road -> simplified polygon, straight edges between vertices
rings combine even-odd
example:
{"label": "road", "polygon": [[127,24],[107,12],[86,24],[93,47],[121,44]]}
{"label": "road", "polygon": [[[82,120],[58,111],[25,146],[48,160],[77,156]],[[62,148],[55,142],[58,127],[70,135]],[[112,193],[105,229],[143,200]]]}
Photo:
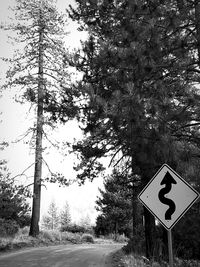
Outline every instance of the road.
{"label": "road", "polygon": [[82,244],[78,245],[66,244],[68,245],[51,246],[47,247],[35,248],[27,249],[14,252],[10,252],[5,254],[0,254],[0,267],[55,267],[111,267],[109,254],[121,248],[122,245],[118,244]]}

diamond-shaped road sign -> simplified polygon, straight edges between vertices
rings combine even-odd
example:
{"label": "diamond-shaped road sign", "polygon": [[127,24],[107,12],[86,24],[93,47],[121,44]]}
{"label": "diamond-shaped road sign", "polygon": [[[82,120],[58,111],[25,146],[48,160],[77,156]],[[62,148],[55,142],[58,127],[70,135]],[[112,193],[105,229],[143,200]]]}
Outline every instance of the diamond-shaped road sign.
{"label": "diamond-shaped road sign", "polygon": [[167,230],[170,230],[186,212],[198,198],[199,194],[196,190],[183,179],[172,169],[166,164],[164,164],[140,193],[138,197],[139,199],[146,208],[160,221]]}

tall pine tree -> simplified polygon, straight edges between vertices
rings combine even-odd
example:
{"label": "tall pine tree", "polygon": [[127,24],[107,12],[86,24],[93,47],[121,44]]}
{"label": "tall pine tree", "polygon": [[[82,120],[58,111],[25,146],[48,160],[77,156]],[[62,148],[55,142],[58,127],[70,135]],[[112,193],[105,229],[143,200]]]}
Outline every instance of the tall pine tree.
{"label": "tall pine tree", "polygon": [[[42,174],[43,154],[44,148],[43,143],[43,139],[47,136],[46,131],[47,127],[53,127],[55,119],[55,113],[59,114],[62,121],[72,116],[74,111],[72,107],[71,94],[69,90],[69,75],[64,66],[63,55],[67,55],[64,43],[66,18],[57,11],[56,5],[56,1],[52,0],[16,0],[15,15],[15,23],[3,28],[15,31],[17,36],[14,41],[21,43],[20,50],[16,52],[13,59],[7,60],[12,64],[7,74],[8,81],[4,87],[18,87],[21,93],[21,101],[28,101],[35,106],[36,121],[34,125],[34,138],[33,147],[35,150],[35,162],[34,181],[33,196],[32,215],[30,231],[30,235],[35,236],[39,234],[40,207],[41,197]],[[59,108],[55,109],[61,100],[66,110],[61,114]],[[61,177],[63,183],[67,182]]]}

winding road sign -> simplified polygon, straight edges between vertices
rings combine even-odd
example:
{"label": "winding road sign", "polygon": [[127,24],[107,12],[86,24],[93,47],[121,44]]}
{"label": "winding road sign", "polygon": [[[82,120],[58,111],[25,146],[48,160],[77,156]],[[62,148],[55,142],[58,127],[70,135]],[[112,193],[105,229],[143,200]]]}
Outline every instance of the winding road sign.
{"label": "winding road sign", "polygon": [[162,224],[167,230],[171,229],[193,204],[199,197],[199,193],[189,184],[183,179],[171,168],[166,164],[164,164],[146,186],[140,193],[138,197],[142,203]]}

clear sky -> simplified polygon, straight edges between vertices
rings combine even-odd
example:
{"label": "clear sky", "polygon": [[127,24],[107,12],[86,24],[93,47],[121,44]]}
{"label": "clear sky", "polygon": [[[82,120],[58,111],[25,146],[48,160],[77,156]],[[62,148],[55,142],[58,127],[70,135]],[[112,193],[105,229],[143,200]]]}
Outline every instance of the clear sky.
{"label": "clear sky", "polygon": [[[29,106],[16,103],[14,100],[15,91],[13,90],[3,91],[3,97],[0,98],[0,111],[2,114],[0,117],[1,122],[0,127],[0,141],[4,140],[10,143],[9,147],[5,151],[1,152],[1,159],[7,159],[9,171],[11,172],[11,177],[21,173],[30,165],[34,162],[34,153],[30,150],[28,145],[23,142],[15,142],[15,140],[20,139],[21,135],[26,132],[27,129],[32,126],[34,122],[34,118],[29,110]],[[101,177],[92,183],[88,182],[83,186],[79,186],[75,184],[69,187],[61,188],[54,184],[48,184],[47,187],[42,189],[41,213],[41,217],[44,215],[51,200],[55,200],[55,201],[59,208],[62,208],[66,201],[69,203],[72,219],[76,221],[88,215],[94,224],[97,213],[94,208],[96,197],[98,194],[98,187],[102,188],[103,181]],[[75,178],[76,174],[73,169],[73,166],[76,161],[76,157],[72,155],[61,156],[55,148],[50,148],[45,155],[45,158],[53,172],[62,172],[66,177]],[[82,139],[82,133],[75,121],[71,121],[65,125],[58,127],[55,132],[52,132],[51,137],[52,139],[62,141],[73,141],[74,138],[78,139]],[[66,40],[66,45],[72,47],[80,45],[80,39],[84,39],[86,34],[78,32],[76,29],[77,25],[73,23],[69,23],[68,28],[70,32]],[[0,57],[11,57],[15,47],[8,42],[7,33],[1,30],[0,31],[0,36],[1,40],[0,49]],[[8,21],[8,17],[12,14],[7,7],[15,5],[15,0],[2,0],[0,6],[0,22]],[[0,84],[3,84],[8,66],[0,60],[1,65],[0,72]],[[58,0],[58,8],[64,12],[66,7],[70,4],[73,4],[73,0]],[[33,167],[27,171],[27,176],[33,176]],[[28,178],[27,183],[32,183],[32,178]],[[43,172],[44,174],[48,171],[44,166]]]}

